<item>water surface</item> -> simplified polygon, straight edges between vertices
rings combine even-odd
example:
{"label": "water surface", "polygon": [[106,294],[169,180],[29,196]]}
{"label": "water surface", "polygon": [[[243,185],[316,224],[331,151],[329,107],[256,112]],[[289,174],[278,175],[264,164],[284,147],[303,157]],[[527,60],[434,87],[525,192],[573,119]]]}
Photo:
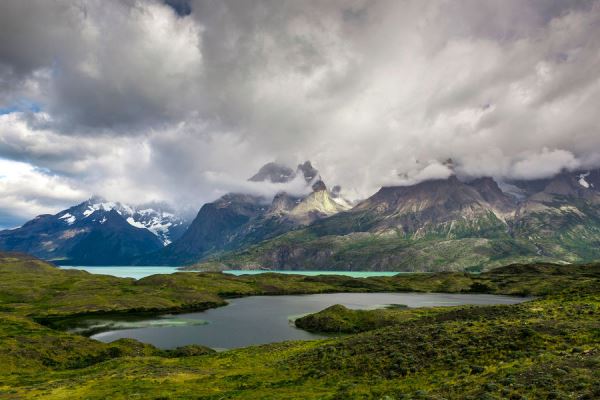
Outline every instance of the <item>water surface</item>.
{"label": "water surface", "polygon": [[155,274],[171,274],[177,272],[182,272],[177,270],[177,267],[163,266],[60,266],[61,269],[74,269],[83,270],[94,274],[111,275],[116,277],[140,279]]}
{"label": "water surface", "polygon": [[227,270],[222,272],[238,276],[241,275],[253,275],[271,272],[282,274],[293,274],[309,276],[326,275],[338,275],[347,276],[355,278],[361,278],[383,276],[393,276],[399,274],[407,274],[412,272],[377,271],[302,271],[296,270],[292,271],[288,270]]}
{"label": "water surface", "polygon": [[94,339],[109,342],[122,338],[131,338],[166,349],[191,344],[201,344],[217,349],[228,349],[288,340],[305,340],[322,338],[326,336],[310,333],[296,328],[292,322],[294,318],[304,314],[316,312],[335,304],[341,304],[353,309],[370,309],[395,304],[401,304],[410,307],[446,306],[470,304],[482,305],[497,304],[513,304],[528,300],[524,298],[481,294],[399,293],[334,293],[327,294],[272,296],[254,296],[230,300],[227,306],[200,312],[176,315],[178,321],[192,321],[188,324],[179,323],[169,327],[161,317],[162,323],[155,324],[151,323],[141,324],[139,328],[110,330],[93,335]]}
{"label": "water surface", "polygon": [[[96,274],[110,275],[118,277],[139,279],[156,274],[171,274],[177,272],[199,272],[197,271],[181,271],[176,268],[180,267],[166,266],[62,266],[59,268],[68,269],[75,269],[84,270],[91,273]],[[251,275],[269,272],[275,272],[285,274],[297,274],[310,276],[323,275],[341,275],[360,278],[375,276],[393,276],[400,272],[379,271],[381,272],[371,271],[285,271],[275,270],[271,271],[265,270],[230,270],[223,272],[235,275],[242,275],[246,274]]]}

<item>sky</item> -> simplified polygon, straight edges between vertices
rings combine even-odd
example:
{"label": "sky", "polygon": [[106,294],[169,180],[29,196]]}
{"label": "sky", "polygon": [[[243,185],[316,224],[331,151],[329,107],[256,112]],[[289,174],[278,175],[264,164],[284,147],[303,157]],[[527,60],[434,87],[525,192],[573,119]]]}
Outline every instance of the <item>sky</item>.
{"label": "sky", "polygon": [[[133,203],[164,200],[181,209],[196,209],[230,191],[269,193],[282,188],[246,182],[264,163],[275,161],[292,166],[310,159],[329,185],[341,184],[344,195],[352,200],[367,197],[383,185],[404,185],[455,174],[466,177],[493,176],[500,180],[542,178],[562,171],[600,167],[600,1],[554,0],[388,0],[243,0],[104,1],[100,0],[2,0],[0,4],[0,228],[17,226],[38,214],[56,212],[96,194],[114,201]],[[444,161],[453,160],[453,171]]]}

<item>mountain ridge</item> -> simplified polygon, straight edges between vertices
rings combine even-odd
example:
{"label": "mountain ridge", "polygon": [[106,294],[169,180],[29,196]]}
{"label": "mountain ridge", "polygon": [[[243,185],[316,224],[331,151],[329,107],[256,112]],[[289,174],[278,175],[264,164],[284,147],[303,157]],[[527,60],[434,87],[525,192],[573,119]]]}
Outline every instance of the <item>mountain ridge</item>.
{"label": "mountain ridge", "polygon": [[503,192],[493,178],[480,178],[463,182],[455,176],[441,180],[431,180],[408,186],[384,187],[351,209],[317,221],[308,226],[238,251],[220,256],[200,264],[198,268],[334,269],[373,269],[434,271],[439,270],[486,269],[495,265],[533,260],[561,262],[575,262],[600,258],[600,195],[594,182],[582,182],[580,178],[600,176],[597,171],[576,171],[563,173],[532,185],[522,182],[514,182],[528,190],[527,195],[521,199]]}

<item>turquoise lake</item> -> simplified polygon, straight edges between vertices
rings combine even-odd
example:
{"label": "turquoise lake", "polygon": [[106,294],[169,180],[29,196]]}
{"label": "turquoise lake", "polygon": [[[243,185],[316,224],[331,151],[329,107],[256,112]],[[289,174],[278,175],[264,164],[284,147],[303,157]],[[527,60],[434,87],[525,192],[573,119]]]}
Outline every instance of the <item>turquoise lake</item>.
{"label": "turquoise lake", "polygon": [[[196,271],[181,271],[177,269],[179,267],[159,266],[60,266],[64,269],[78,269],[87,271],[94,274],[110,275],[118,277],[124,277],[140,279],[150,275],[159,274],[169,274],[177,272],[198,272]],[[259,274],[267,272],[273,272],[285,274],[298,274],[310,276],[321,275],[341,275],[359,278],[378,276],[392,276],[401,272],[391,272],[387,271],[381,272],[349,271],[281,271],[247,270],[230,270],[223,272],[235,275],[252,274]]]}

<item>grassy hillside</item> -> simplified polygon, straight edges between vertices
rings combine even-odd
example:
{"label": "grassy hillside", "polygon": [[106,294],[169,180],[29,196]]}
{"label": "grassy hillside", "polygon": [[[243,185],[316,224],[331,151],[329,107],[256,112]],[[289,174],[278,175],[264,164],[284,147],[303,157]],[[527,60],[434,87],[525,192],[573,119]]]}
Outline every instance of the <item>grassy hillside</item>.
{"label": "grassy hillside", "polygon": [[344,236],[332,236],[316,237],[303,230],[289,233],[272,240],[263,242],[234,253],[229,253],[194,265],[187,268],[200,270],[231,269],[265,267],[274,269],[297,270],[352,270],[436,272],[443,271],[479,271],[517,262],[555,262],[563,259],[549,255],[540,255],[537,247],[526,241],[507,238],[480,238],[474,237],[452,238],[430,237],[416,239],[408,238],[398,234],[381,235],[369,233],[357,233]]}
{"label": "grassy hillside", "polygon": [[[423,223],[414,231],[406,232],[394,226],[381,230],[375,229],[376,224],[384,224],[389,218],[392,222],[395,217],[383,218],[371,212],[352,212],[340,213],[320,221],[308,227],[287,233],[237,251],[218,255],[190,267],[199,270],[254,268],[261,267],[284,270],[308,270],[425,271],[429,272],[448,271],[481,271],[513,263],[541,262],[580,263],[600,259],[600,210],[597,205],[582,201],[564,200],[544,206],[540,211],[529,211],[519,218],[502,221],[489,212],[474,218],[457,218],[448,222],[432,223]],[[402,215],[405,220],[419,221],[419,214]]]}
{"label": "grassy hillside", "polygon": [[[560,266],[549,264],[513,265],[475,276],[461,273],[423,274],[360,279],[337,276],[306,277],[271,274],[237,277],[214,273],[183,273],[153,276],[138,281],[60,270],[35,259],[6,254],[0,255],[0,398],[89,399],[121,398],[240,399],[496,399],[599,398],[600,386],[600,265]],[[394,309],[359,312],[336,307],[303,319],[315,322],[307,329],[358,333],[325,340],[264,345],[218,353],[196,346],[165,352],[129,339],[106,344],[36,324],[34,318],[103,312],[127,312],[217,306],[228,296],[267,293],[308,293],[332,291],[388,291],[392,290],[529,294],[542,296],[533,301],[511,306],[461,307],[422,309]],[[72,308],[65,299],[77,300]]]}

